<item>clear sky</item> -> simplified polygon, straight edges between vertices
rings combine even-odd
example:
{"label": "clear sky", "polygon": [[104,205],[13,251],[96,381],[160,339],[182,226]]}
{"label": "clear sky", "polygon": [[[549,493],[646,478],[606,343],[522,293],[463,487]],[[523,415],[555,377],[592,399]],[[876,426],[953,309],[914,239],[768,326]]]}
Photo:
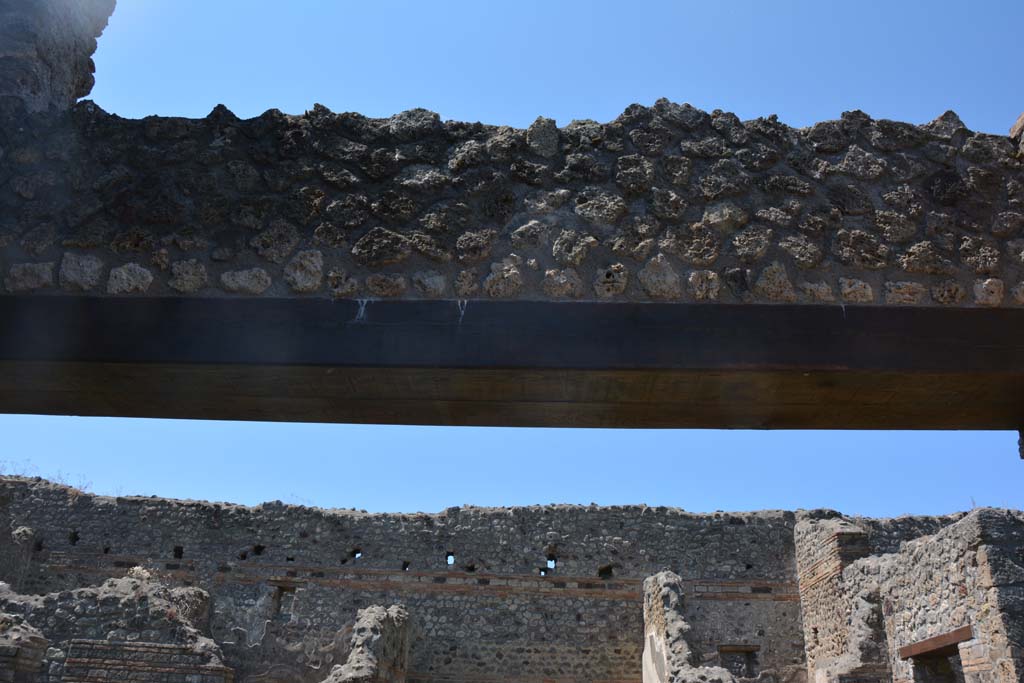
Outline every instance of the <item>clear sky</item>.
{"label": "clear sky", "polygon": [[542,113],[564,124],[575,118],[611,120],[633,102],[649,104],[662,96],[709,110],[720,108],[748,118],[776,113],[790,125],[804,126],[858,107],[873,116],[923,123],[952,108],[973,129],[1004,134],[1024,108],[1020,85],[1020,27],[1024,22],[1024,4],[1018,0],[864,0],[860,2],[765,0],[436,0],[121,0],[96,55],[98,79],[92,98],[108,110],[128,117],[152,114],[203,116],[220,102],[246,118],[272,108],[299,114],[318,102],[336,110],[383,117],[415,106],[436,110],[443,118],[523,126]]}
{"label": "clear sky", "polygon": [[[94,100],[107,110],[131,118],[150,114],[203,116],[220,102],[246,118],[272,107],[298,114],[319,102],[333,109],[382,116],[422,106],[454,119],[523,126],[542,114],[567,124],[572,118],[612,119],[632,102],[651,104],[659,97],[737,112],[742,118],[773,114],[800,127],[859,107],[873,116],[923,123],[952,108],[973,129],[1004,134],[1024,107],[1020,84],[1019,26],[1024,25],[1024,3],[979,1],[642,1],[474,0],[459,2],[408,0],[122,0],[99,46]],[[1017,458],[1016,433],[914,433],[517,430],[158,421],[0,416],[0,469],[61,478],[103,494],[151,494],[256,503],[266,500],[374,510],[433,511],[460,504],[503,505],[553,502],[672,505],[692,510],[823,507],[870,515],[949,512],[981,505],[1024,507],[1024,463]]]}

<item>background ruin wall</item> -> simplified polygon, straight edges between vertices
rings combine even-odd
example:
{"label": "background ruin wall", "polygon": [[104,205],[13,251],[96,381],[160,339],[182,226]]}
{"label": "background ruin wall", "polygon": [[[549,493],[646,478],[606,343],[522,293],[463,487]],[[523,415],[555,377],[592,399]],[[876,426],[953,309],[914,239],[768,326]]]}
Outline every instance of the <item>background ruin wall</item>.
{"label": "background ruin wall", "polygon": [[[207,637],[216,657],[239,682],[403,681],[638,682],[757,679],[766,682],[862,683],[917,680],[899,648],[970,625],[974,636],[958,650],[969,683],[1011,683],[1021,670],[1024,519],[1019,512],[983,509],[944,517],[848,518],[829,511],[692,514],[674,508],[570,506],[514,508],[451,508],[439,514],[373,514],[352,510],[324,510],[270,503],[255,507],[153,498],[94,496],[36,479],[0,478],[0,531],[0,580],[11,585],[0,593],[0,612],[33,627],[44,613],[50,651],[28,639],[26,653],[54,652],[43,660],[55,683],[74,640],[79,651],[105,647],[103,640],[130,640],[180,647]],[[126,609],[124,583],[142,571],[159,585]],[[77,616],[98,604],[95,630]],[[144,613],[133,629],[111,625]],[[170,604],[186,623],[165,618]],[[8,647],[9,670],[18,652]]]}
{"label": "background ruin wall", "polygon": [[[141,564],[175,585],[194,585],[210,592],[210,628],[239,680],[257,680],[275,667],[295,680],[318,681],[348,656],[348,638],[357,610],[372,605],[404,604],[421,634],[410,654],[408,681],[516,680],[639,681],[644,636],[642,579],[666,568],[677,573],[688,589],[686,617],[693,625],[694,648],[703,661],[716,662],[719,644],[757,640],[761,667],[800,679],[805,668],[793,546],[794,514],[781,512],[697,515],[669,508],[556,506],[504,509],[452,508],[440,514],[369,514],[352,511],[324,511],[268,503],[256,508],[142,498],[97,498],[49,484],[7,479],[0,486],[0,529],[20,529],[30,550],[25,563],[6,567],[0,580],[17,580],[16,591],[43,593],[92,584]],[[14,552],[9,532],[0,535],[0,556],[27,557]]]}

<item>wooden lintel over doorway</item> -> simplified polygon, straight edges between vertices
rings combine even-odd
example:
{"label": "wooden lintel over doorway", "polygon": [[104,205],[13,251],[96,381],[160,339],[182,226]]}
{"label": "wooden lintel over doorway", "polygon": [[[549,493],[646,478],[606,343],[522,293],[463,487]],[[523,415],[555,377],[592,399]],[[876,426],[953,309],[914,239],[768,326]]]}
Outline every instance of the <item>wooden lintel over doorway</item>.
{"label": "wooden lintel over doorway", "polygon": [[959,643],[970,640],[974,637],[971,625],[967,625],[946,633],[923,640],[900,648],[898,652],[901,660],[924,657],[947,657],[957,653]]}

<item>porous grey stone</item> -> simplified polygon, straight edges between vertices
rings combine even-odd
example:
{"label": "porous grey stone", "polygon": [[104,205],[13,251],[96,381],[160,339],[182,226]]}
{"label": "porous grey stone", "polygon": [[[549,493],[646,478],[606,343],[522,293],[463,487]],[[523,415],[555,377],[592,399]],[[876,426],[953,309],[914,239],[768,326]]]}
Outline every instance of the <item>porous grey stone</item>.
{"label": "porous grey stone", "polygon": [[551,269],[546,271],[542,284],[545,293],[549,296],[557,298],[579,298],[583,293],[583,283],[576,271],[571,268],[567,268],[563,270]]}
{"label": "porous grey stone", "polygon": [[886,267],[891,251],[889,247],[883,244],[874,236],[862,230],[844,230],[837,231],[833,243],[833,252],[841,263],[869,270],[878,270]]}
{"label": "porous grey stone", "polygon": [[814,302],[829,303],[835,301],[835,297],[832,286],[823,281],[815,282],[808,282],[806,281],[799,284],[799,289],[807,299]]}
{"label": "porous grey stone", "polygon": [[768,301],[777,302],[794,302],[797,298],[796,292],[790,280],[785,267],[782,263],[775,261],[763,270],[754,284],[754,293]]}
{"label": "porous grey stone", "polygon": [[924,285],[918,282],[908,281],[900,281],[896,282],[886,282],[884,286],[884,293],[886,304],[903,305],[913,305],[920,304],[923,300],[927,291]]}
{"label": "porous grey stone", "polygon": [[887,241],[894,243],[904,243],[911,240],[918,233],[918,227],[912,219],[902,214],[892,211],[877,211],[874,216],[877,229]]}
{"label": "porous grey stone", "polygon": [[320,288],[323,278],[324,259],[322,251],[317,250],[304,250],[298,252],[284,268],[284,278],[293,291],[300,293],[308,293],[316,291]]}
{"label": "porous grey stone", "polygon": [[670,229],[659,243],[660,249],[676,256],[684,261],[697,266],[710,266],[718,259],[721,246],[721,241],[717,234],[708,228],[698,225],[687,228]]}
{"label": "porous grey stone", "polygon": [[170,267],[172,276],[168,282],[170,288],[183,293],[193,293],[205,287],[208,280],[206,268],[202,263],[195,259],[173,262]]}
{"label": "porous grey stone", "polygon": [[780,241],[779,246],[793,258],[798,267],[808,269],[816,267],[823,260],[823,254],[821,249],[816,243],[806,236],[797,234],[787,237]]}
{"label": "porous grey stone", "polygon": [[651,198],[649,204],[649,210],[656,217],[669,223],[676,223],[682,220],[688,205],[685,198],[673,190],[658,188],[654,188],[651,192]]}
{"label": "porous grey stone", "polygon": [[572,194],[567,188],[546,192],[538,192],[527,196],[524,200],[524,205],[528,210],[538,214],[545,214],[553,212],[562,207],[571,199]]}
{"label": "porous grey stone", "polygon": [[506,298],[516,295],[521,289],[523,285],[523,279],[520,267],[522,260],[519,256],[512,254],[501,262],[491,263],[489,275],[485,278],[483,286],[485,292],[492,298]]}
{"label": "porous grey stone", "polygon": [[840,291],[840,295],[843,301],[851,303],[870,303],[874,301],[874,293],[870,284],[862,280],[851,278],[840,278],[839,283]]}
{"label": "porous grey stone", "polygon": [[976,280],[973,287],[975,301],[978,305],[987,306],[999,306],[1002,302],[1004,295],[1004,284],[1002,280],[998,278],[986,278]]}
{"label": "porous grey stone", "polygon": [[350,297],[357,293],[358,289],[358,281],[346,271],[342,270],[332,270],[327,273],[326,279],[328,292],[335,298],[343,298]]}
{"label": "porous grey stone", "polygon": [[953,305],[961,303],[966,297],[966,292],[963,286],[958,282],[954,280],[947,280],[932,286],[931,291],[932,298],[935,302],[946,305]]}
{"label": "porous grey stone", "polygon": [[628,194],[642,194],[650,189],[655,177],[654,165],[641,155],[628,155],[620,157],[617,162],[616,183]]}
{"label": "porous grey stone", "polygon": [[598,241],[593,236],[586,234],[581,234],[574,230],[563,230],[555,240],[552,249],[552,255],[560,264],[571,266],[579,265],[587,256],[590,249],[598,245]]}
{"label": "porous grey stone", "polygon": [[476,231],[468,231],[459,236],[456,242],[458,258],[461,263],[476,263],[487,259],[490,254],[497,235],[496,231],[491,229]]}
{"label": "porous grey stone", "polygon": [[1005,238],[1013,237],[1019,235],[1024,225],[1024,214],[1013,211],[1008,211],[1004,212],[1000,212],[996,217],[989,231],[996,237]]}
{"label": "porous grey stone", "polygon": [[254,295],[261,294],[271,286],[272,282],[271,276],[264,269],[258,267],[243,270],[229,271],[222,274],[220,280],[224,289],[231,293]]}
{"label": "porous grey stone", "polygon": [[134,262],[118,267],[112,268],[109,274],[107,285],[107,293],[114,295],[137,293],[146,293],[154,280],[152,273],[146,268]]}
{"label": "porous grey stone", "polygon": [[1016,265],[1024,265],[1024,239],[1014,240],[1007,243],[1007,253],[1010,260]]}
{"label": "porous grey stone", "polygon": [[703,215],[703,225],[723,233],[730,233],[737,230],[749,221],[749,214],[733,202],[727,201],[708,206]]}
{"label": "porous grey stone", "polygon": [[688,185],[692,171],[693,163],[691,159],[681,156],[666,156],[661,159],[661,165],[673,186],[684,187]]}
{"label": "porous grey stone", "polygon": [[408,238],[409,244],[413,250],[438,263],[446,263],[452,261],[453,257],[452,253],[439,244],[436,239],[423,233],[416,232],[409,235]]}
{"label": "porous grey stone", "polygon": [[466,298],[473,296],[480,290],[479,279],[479,272],[475,269],[466,269],[459,272],[456,277],[454,286],[455,292],[459,297]]}
{"label": "porous grey stone", "polygon": [[694,297],[698,301],[714,301],[718,299],[720,288],[720,279],[717,273],[707,270],[692,271],[687,278],[689,287]]}
{"label": "porous grey stone", "polygon": [[327,247],[340,248],[344,248],[348,246],[348,230],[330,221],[324,221],[317,226],[313,233],[313,238],[315,243]]}
{"label": "porous grey stone", "polygon": [[406,259],[411,253],[412,249],[408,239],[403,235],[381,227],[375,227],[357,241],[352,249],[352,254],[359,263],[371,266],[379,266],[397,263]]}
{"label": "porous grey stone", "polygon": [[56,226],[48,222],[31,230],[22,237],[20,243],[24,250],[35,257],[39,257],[48,249],[53,245],[56,240]]}
{"label": "porous grey stone", "polygon": [[388,273],[375,273],[365,277],[365,286],[367,291],[371,296],[380,297],[395,297],[404,294],[408,286],[406,278],[402,274]]}
{"label": "porous grey stone", "polygon": [[961,260],[978,274],[992,274],[998,270],[1000,257],[998,248],[990,242],[980,237],[965,236],[961,241],[959,251]]}
{"label": "porous grey stone", "polygon": [[294,225],[284,220],[274,220],[269,228],[252,238],[250,244],[262,258],[274,263],[282,263],[292,252],[298,244],[300,240],[298,232]]}
{"label": "porous grey stone", "polygon": [[923,241],[910,246],[905,253],[898,258],[899,265],[908,272],[915,273],[923,273],[941,275],[953,274],[956,270],[951,261],[943,255],[938,247],[932,241]]}
{"label": "porous grey stone", "polygon": [[679,276],[666,254],[660,253],[648,261],[637,277],[645,292],[654,299],[679,299],[682,295],[682,289]]}
{"label": "porous grey stone", "polygon": [[852,145],[843,157],[842,161],[838,164],[828,168],[829,172],[845,174],[864,180],[875,180],[882,176],[887,170],[887,165],[884,160],[856,145]]}
{"label": "porous grey stone", "polygon": [[511,240],[514,247],[523,248],[537,247],[545,243],[547,239],[548,227],[543,223],[537,220],[532,220],[515,229],[511,234]]}
{"label": "porous grey stone", "polygon": [[625,220],[621,229],[606,240],[605,244],[617,255],[628,257],[641,262],[646,259],[654,245],[654,239],[660,230],[660,226],[657,220],[650,216],[634,216]]}
{"label": "porous grey stone", "polygon": [[624,200],[620,197],[608,192],[593,190],[587,190],[579,195],[574,211],[580,217],[592,223],[600,225],[613,225],[626,213],[627,208]]}
{"label": "porous grey stone", "polygon": [[23,292],[53,287],[53,274],[55,263],[51,262],[43,263],[25,263],[15,264],[11,266],[5,279],[5,286],[9,292]]}
{"label": "porous grey stone", "polygon": [[526,136],[527,144],[532,152],[544,158],[553,158],[559,154],[559,132],[556,123],[553,119],[538,117],[527,130]]}
{"label": "porous grey stone", "polygon": [[1011,295],[1014,302],[1020,305],[1024,305],[1024,282],[1021,282],[1011,289]]}
{"label": "porous grey stone", "polygon": [[629,270],[623,263],[615,263],[605,268],[599,269],[595,277],[593,285],[594,290],[597,295],[602,298],[610,298],[624,293],[628,285],[629,275]]}
{"label": "porous grey stone", "polygon": [[425,296],[435,298],[443,296],[447,290],[447,279],[442,273],[435,271],[421,271],[413,274],[412,279],[412,283],[416,290]]}
{"label": "porous grey stone", "polygon": [[104,262],[99,257],[89,254],[79,254],[68,252],[63,255],[59,271],[59,280],[62,288],[69,291],[89,291],[98,286],[102,280]]}
{"label": "porous grey stone", "polygon": [[750,226],[735,235],[732,240],[733,247],[740,260],[746,262],[751,262],[761,259],[767,251],[772,239],[772,230],[759,226]]}

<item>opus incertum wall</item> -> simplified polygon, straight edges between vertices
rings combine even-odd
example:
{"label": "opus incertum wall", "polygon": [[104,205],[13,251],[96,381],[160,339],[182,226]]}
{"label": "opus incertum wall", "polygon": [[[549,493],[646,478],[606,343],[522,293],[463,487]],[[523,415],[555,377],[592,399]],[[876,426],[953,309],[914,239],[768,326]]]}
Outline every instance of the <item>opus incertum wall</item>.
{"label": "opus incertum wall", "polygon": [[[357,683],[908,683],[913,682],[1018,683],[1024,671],[1024,513],[982,508],[945,517],[849,518],[827,510],[696,514],[669,507],[552,505],[512,508],[453,507],[436,514],[377,514],[266,503],[256,507],[144,497],[99,497],[37,479],[0,477],[0,681],[7,670],[26,674],[16,683],[130,680],[146,683]],[[942,651],[941,664],[961,672],[959,678],[924,677],[937,661],[936,639],[953,647]]]}
{"label": "opus incertum wall", "polygon": [[0,299],[0,411],[24,412],[425,423],[629,426],[1017,428],[1020,424],[1024,318],[1024,182],[1018,137],[972,133],[951,111],[920,127],[851,112],[806,129],[792,129],[773,117],[748,121],[662,100],[649,107],[634,105],[609,124],[577,120],[562,128],[544,117],[523,129],[446,121],[419,109],[378,120],[317,107],[298,117],[275,111],[243,121],[221,106],[202,119],[116,117],[83,100],[92,83],[90,53],[113,2],[0,2],[0,267],[4,294]]}

